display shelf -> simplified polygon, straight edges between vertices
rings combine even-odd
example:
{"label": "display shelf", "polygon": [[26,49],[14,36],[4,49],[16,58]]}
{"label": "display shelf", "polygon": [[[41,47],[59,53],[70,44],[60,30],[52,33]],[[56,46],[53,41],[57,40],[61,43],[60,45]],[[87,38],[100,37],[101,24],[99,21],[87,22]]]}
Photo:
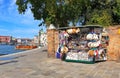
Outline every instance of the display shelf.
{"label": "display shelf", "polygon": [[[95,27],[91,28],[87,27],[87,29],[85,28],[78,28],[80,27],[73,29],[68,29],[69,31],[68,33],[66,28],[65,30],[63,29],[61,30],[60,35],[62,35],[60,39],[60,45],[66,45],[64,46],[68,48],[68,53],[67,51],[65,61],[68,62],[75,62],[82,63],[93,64],[97,61],[100,61],[107,60],[107,54],[106,54],[107,52],[103,50],[105,50],[103,46],[102,47],[100,46],[105,44],[105,43],[103,44],[104,41],[107,41],[105,40],[102,41],[101,38],[102,38],[101,33],[102,33],[101,28],[96,28],[95,30]],[[79,30],[79,32],[76,31]],[[90,43],[90,45],[87,44]]]}

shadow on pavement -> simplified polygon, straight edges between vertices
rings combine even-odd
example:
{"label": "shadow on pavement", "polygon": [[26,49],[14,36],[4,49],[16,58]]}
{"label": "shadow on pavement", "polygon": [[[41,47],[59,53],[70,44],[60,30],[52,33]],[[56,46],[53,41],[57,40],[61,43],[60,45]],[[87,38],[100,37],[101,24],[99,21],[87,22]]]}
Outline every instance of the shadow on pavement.
{"label": "shadow on pavement", "polygon": [[47,52],[47,49],[43,49],[45,50],[42,50],[42,52]]}
{"label": "shadow on pavement", "polygon": [[5,60],[10,60],[15,59],[26,56],[27,55],[21,55],[19,56],[10,56],[4,57],[0,57],[0,60],[4,61]]}
{"label": "shadow on pavement", "polygon": [[6,65],[4,64],[15,63],[19,61],[17,61],[9,61],[1,63],[0,64],[1,65]]}

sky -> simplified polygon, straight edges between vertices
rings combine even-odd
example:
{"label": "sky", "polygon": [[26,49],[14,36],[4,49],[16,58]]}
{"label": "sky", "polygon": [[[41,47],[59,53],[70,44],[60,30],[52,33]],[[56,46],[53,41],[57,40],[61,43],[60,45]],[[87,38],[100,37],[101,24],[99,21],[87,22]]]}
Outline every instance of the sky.
{"label": "sky", "polygon": [[44,26],[40,27],[38,26],[40,22],[41,21],[36,20],[35,21],[32,13],[29,8],[28,10],[27,10],[25,14],[19,14],[18,10],[17,9],[17,5],[15,4],[16,0],[0,0],[0,35],[5,36],[11,36],[17,38],[33,38],[36,34],[37,36],[40,29],[46,30],[45,29],[45,27]]}

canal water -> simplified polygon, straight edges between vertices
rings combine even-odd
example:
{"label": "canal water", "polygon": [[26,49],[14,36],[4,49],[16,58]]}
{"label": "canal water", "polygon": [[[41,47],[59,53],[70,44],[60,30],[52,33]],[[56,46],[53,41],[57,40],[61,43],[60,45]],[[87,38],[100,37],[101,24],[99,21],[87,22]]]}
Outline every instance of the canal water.
{"label": "canal water", "polygon": [[11,54],[21,52],[25,50],[16,50],[14,45],[0,45],[0,56],[3,55]]}

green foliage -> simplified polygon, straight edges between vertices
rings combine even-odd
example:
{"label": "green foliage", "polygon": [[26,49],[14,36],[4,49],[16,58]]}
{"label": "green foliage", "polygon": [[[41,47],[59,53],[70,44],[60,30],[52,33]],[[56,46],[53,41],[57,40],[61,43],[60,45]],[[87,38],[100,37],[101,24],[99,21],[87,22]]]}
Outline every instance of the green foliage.
{"label": "green foliage", "polygon": [[73,24],[74,25],[78,22],[84,21],[81,23],[86,24],[99,24],[104,26],[108,26],[112,24],[120,24],[120,1],[118,0],[17,0],[16,3],[18,6],[18,10],[20,14],[25,13],[28,8],[30,8],[33,14],[34,19],[37,20],[41,20],[42,18],[43,22],[40,25],[46,24],[48,27],[51,23],[58,27],[63,27],[68,26],[71,21]]}
{"label": "green foliage", "polygon": [[103,11],[94,10],[96,11],[93,11],[90,18],[89,17],[89,21],[87,21],[87,24],[99,24],[103,26],[107,26],[111,25],[112,21],[110,13],[106,10],[101,10]]}
{"label": "green foliage", "polygon": [[[43,19],[44,21],[39,25],[46,24],[48,26],[50,26],[48,25],[52,23],[56,26],[65,27],[63,26],[68,26],[69,22],[72,22],[74,24],[79,20],[81,15],[83,14],[81,13],[85,13],[86,9],[85,11],[83,10],[87,8],[87,2],[88,4],[89,0],[17,0],[16,3],[18,6],[19,13],[25,13],[26,9],[29,7],[31,10],[33,14],[35,20],[39,20]],[[85,12],[82,12],[83,11]]]}
{"label": "green foliage", "polygon": [[113,17],[113,24],[120,24],[120,1],[118,0],[117,1],[116,6],[113,7],[113,14],[112,19]]}
{"label": "green foliage", "polygon": [[90,12],[88,14],[89,16],[85,19],[87,19],[86,22],[86,24],[99,24],[103,26],[108,26],[112,24],[112,20],[111,16],[112,14],[111,13],[112,9],[111,11],[111,6],[115,4],[112,4],[110,0],[92,0],[91,3],[90,7],[91,5]]}
{"label": "green foliage", "polygon": [[16,4],[20,6],[18,7],[19,13],[24,13],[26,11],[27,7],[27,5],[28,1],[22,0],[17,0],[16,3]]}

